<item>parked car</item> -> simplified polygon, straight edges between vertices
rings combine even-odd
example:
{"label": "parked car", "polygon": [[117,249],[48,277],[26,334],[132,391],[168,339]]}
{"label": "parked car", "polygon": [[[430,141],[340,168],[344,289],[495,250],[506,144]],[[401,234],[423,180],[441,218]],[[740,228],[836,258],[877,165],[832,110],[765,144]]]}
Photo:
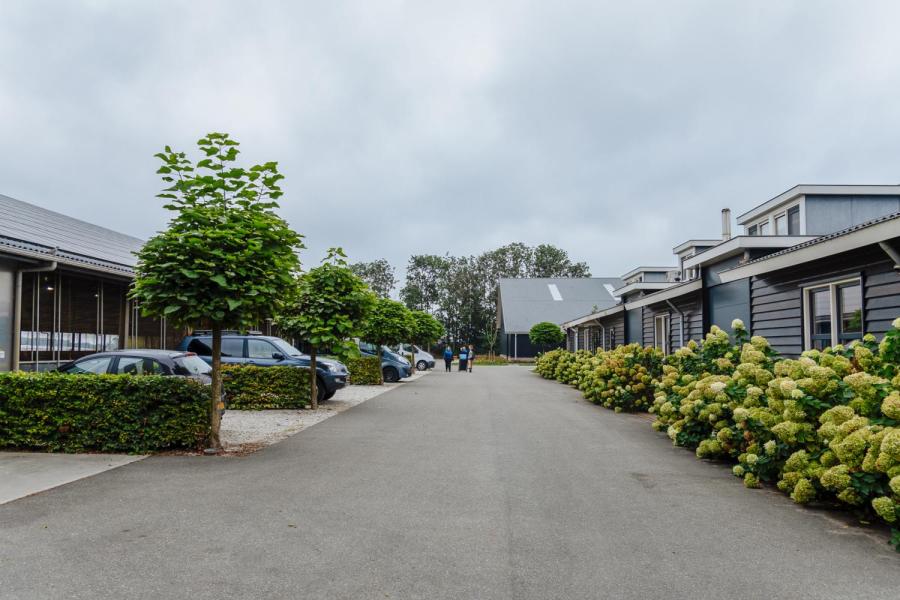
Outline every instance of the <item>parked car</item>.
{"label": "parked car", "polygon": [[[311,357],[303,353],[286,341],[278,337],[227,332],[222,335],[222,364],[250,364],[258,366],[287,366],[310,367]],[[348,374],[346,366],[336,360],[324,358],[317,358],[317,390],[319,402],[328,399],[347,384]],[[212,363],[212,335],[204,331],[196,331],[191,335],[187,336],[178,344],[178,349],[195,353],[208,363]]]}
{"label": "parked car", "polygon": [[119,374],[179,376],[192,378],[207,384],[211,383],[211,367],[193,352],[162,350],[132,350],[112,351],[92,354],[67,363],[60,366],[56,371],[71,374]]}
{"label": "parked car", "polygon": [[396,349],[398,353],[405,357],[414,354],[416,369],[423,371],[429,369],[433,369],[435,365],[435,360],[433,356],[416,345],[401,344]]}
{"label": "parked car", "polygon": [[[409,361],[386,346],[382,346],[382,375],[385,382],[396,382],[411,375],[411,367]],[[362,356],[377,356],[377,346],[366,342],[358,341],[358,347]]]}

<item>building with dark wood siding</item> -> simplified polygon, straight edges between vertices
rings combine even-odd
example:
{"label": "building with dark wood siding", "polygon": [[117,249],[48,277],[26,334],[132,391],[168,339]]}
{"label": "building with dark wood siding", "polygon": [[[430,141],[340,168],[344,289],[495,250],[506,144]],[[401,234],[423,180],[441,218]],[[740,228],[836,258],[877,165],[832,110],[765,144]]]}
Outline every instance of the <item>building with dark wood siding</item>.
{"label": "building with dark wood siding", "polygon": [[578,347],[607,348],[620,343],[638,343],[668,352],[691,340],[699,340],[714,324],[727,330],[734,319],[741,319],[752,333],[767,337],[780,353],[794,357],[805,349],[850,342],[869,332],[881,337],[900,312],[900,186],[837,186],[799,185],[737,217],[743,233],[732,237],[730,211],[724,209],[722,237],[716,240],[690,240],[672,248],[679,265],[661,275],[665,268],[638,268],[623,276],[624,286],[616,291],[620,305],[563,323],[570,335],[570,349],[587,331],[625,329],[616,339],[600,338],[604,343]]}

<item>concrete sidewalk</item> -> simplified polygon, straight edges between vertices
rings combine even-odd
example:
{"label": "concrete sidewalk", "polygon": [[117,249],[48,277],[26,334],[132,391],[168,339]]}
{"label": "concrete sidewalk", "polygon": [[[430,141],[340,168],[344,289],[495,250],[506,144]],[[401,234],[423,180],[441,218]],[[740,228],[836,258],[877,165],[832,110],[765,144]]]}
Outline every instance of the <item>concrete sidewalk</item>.
{"label": "concrete sidewalk", "polygon": [[0,504],[8,502],[50,489],[146,458],[141,455],[89,454],[63,454],[28,452],[0,452]]}

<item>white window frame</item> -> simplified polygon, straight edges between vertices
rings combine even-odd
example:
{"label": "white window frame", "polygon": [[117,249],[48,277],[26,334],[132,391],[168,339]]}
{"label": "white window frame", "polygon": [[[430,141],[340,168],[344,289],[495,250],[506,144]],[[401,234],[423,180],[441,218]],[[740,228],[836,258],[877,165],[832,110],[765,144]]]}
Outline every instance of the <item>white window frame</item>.
{"label": "white window frame", "polygon": [[[755,226],[757,230],[756,236],[763,235],[759,233],[760,225],[766,225],[770,232],[764,235],[777,235],[776,224],[776,218],[783,216],[788,230],[787,235],[805,235],[805,202],[799,201],[785,206],[757,220],[745,225],[745,234],[750,236],[749,229]],[[797,234],[789,234],[789,228],[788,211],[796,207],[799,208],[800,230]]]}
{"label": "white window frame", "polygon": [[839,305],[838,294],[838,288],[846,284],[855,283],[860,286],[863,316],[861,326],[861,336],[865,335],[865,296],[861,277],[857,276],[834,281],[802,287],[802,306],[803,320],[804,350],[812,349],[812,336],[810,319],[811,313],[810,297],[813,290],[829,289],[830,314],[831,318],[831,347],[840,343],[839,334],[840,315],[836,314]]}
{"label": "white window frame", "polygon": [[[654,347],[659,348],[665,354],[669,354],[669,343],[670,321],[670,317],[668,313],[654,315]],[[660,338],[660,323],[663,324],[663,334]]]}

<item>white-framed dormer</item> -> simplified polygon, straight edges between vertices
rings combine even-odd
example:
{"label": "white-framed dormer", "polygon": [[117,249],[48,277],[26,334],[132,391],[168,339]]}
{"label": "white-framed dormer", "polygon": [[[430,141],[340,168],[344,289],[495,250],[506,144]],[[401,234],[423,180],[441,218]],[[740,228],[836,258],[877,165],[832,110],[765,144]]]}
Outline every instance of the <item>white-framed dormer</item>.
{"label": "white-framed dormer", "polygon": [[790,235],[797,236],[806,234],[805,204],[805,197],[801,196],[793,202],[788,203],[762,215],[751,221],[744,224],[745,235],[752,236]]}

